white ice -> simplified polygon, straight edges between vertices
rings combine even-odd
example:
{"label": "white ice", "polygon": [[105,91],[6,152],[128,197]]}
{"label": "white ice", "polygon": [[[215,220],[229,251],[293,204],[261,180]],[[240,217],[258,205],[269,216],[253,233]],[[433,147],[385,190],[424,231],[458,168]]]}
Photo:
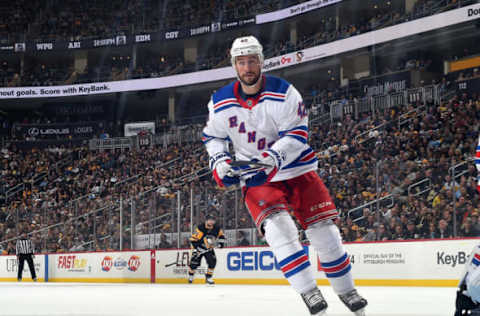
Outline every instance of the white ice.
{"label": "white ice", "polygon": [[[129,316],[244,316],[309,316],[307,310],[298,294],[289,286],[233,285],[221,285],[209,286],[198,284],[189,285],[141,284],[89,284],[67,283],[0,283],[0,315],[12,316],[29,315],[55,316],[59,315],[86,316],[122,315]],[[373,287],[358,287],[359,292],[370,301],[367,311],[367,316],[409,316],[413,315],[452,316],[454,312],[455,288]],[[329,304],[327,316],[353,316],[343,305],[329,287],[320,287]]]}

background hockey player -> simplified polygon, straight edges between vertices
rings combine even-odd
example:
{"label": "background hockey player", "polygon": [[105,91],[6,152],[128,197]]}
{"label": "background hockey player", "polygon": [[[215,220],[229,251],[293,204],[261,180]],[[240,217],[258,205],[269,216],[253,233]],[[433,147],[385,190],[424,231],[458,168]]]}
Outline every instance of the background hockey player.
{"label": "background hockey player", "polygon": [[189,272],[188,283],[193,283],[195,270],[200,266],[202,258],[205,257],[208,267],[208,269],[205,278],[207,284],[215,284],[212,277],[217,261],[214,249],[216,245],[220,248],[224,248],[225,237],[222,229],[216,224],[216,220],[212,215],[208,215],[205,222],[199,225],[190,238],[190,241],[192,249],[192,254],[189,267]]}
{"label": "background hockey player", "polygon": [[[479,267],[480,265],[480,244],[474,247],[471,253],[463,275],[460,281],[459,288],[457,291],[455,316],[466,315],[480,315],[480,271]],[[480,195],[480,137],[479,137],[476,149],[475,163],[478,174],[477,190]]]}
{"label": "background hockey player", "polygon": [[[308,114],[299,92],[289,83],[279,78],[262,75],[263,57],[262,46],[254,36],[248,36],[235,39],[230,52],[232,64],[237,74],[238,80],[224,87],[213,94],[209,103],[209,119],[203,133],[203,139],[210,157],[210,167],[219,186],[242,185],[246,205],[256,225],[264,234],[277,259],[286,278],[303,299],[312,315],[322,315],[328,306],[317,286],[307,254],[298,240],[298,230],[288,211],[289,207],[293,209],[296,217],[319,256],[324,270],[334,290],[347,307],[357,315],[362,315],[367,302],[357,292],[354,287],[349,258],[342,244],[339,231],[332,221],[339,215],[325,186],[316,173],[318,159],[308,144]],[[269,166],[251,173],[247,172],[241,173],[230,165],[232,158],[229,153],[228,142],[232,142],[236,160],[256,160]]]}
{"label": "background hockey player", "polygon": [[475,315],[480,316],[480,268],[479,270],[480,262],[480,245],[476,245],[473,250],[466,265],[464,274],[460,281],[459,288],[457,291],[455,316],[468,315]]}

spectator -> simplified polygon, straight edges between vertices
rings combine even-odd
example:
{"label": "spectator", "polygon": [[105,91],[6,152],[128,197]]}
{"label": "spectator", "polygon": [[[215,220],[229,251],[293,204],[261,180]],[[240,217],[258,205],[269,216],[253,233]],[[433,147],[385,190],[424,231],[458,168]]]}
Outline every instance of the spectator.
{"label": "spectator", "polygon": [[251,243],[247,240],[245,232],[241,230],[239,230],[237,240],[238,240],[237,245],[238,246],[242,247],[243,246],[249,246],[250,244]]}

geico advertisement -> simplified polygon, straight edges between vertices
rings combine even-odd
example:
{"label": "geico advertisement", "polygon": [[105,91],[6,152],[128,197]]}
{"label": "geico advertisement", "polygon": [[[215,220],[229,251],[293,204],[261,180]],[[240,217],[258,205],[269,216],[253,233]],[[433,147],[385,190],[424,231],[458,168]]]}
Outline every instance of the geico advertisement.
{"label": "geico advertisement", "polygon": [[[273,253],[269,247],[253,247],[251,248],[239,248],[215,249],[215,253],[217,261],[214,277],[219,278],[268,278],[279,279],[283,277],[280,267]],[[191,257],[191,250],[179,250],[177,251],[158,251],[156,255],[157,261],[156,278],[186,278]],[[205,275],[207,268],[206,258],[202,258],[201,265],[195,272],[199,275]],[[304,247],[308,254],[308,247]],[[311,266],[315,266],[313,261]]]}
{"label": "geico advertisement", "polygon": [[[17,278],[18,266],[18,261],[16,256],[0,256],[0,278]],[[34,259],[34,265],[36,273],[38,278],[44,278],[44,255],[37,255]],[[30,270],[27,262],[25,260],[23,272],[22,278],[31,278]]]}
{"label": "geico advertisement", "polygon": [[49,255],[49,270],[51,279],[57,277],[73,278],[77,277],[79,278],[86,277],[93,278],[97,277],[102,278],[117,278],[119,277],[126,278],[130,277],[135,278],[148,278],[150,266],[149,257],[149,252],[101,252],[97,253],[84,253]]}
{"label": "geico advertisement", "polygon": [[[345,245],[347,252],[349,255],[353,273],[355,279],[431,279],[456,280],[461,275],[470,253],[475,245],[479,244],[480,240],[458,240],[436,241],[406,242],[366,243],[355,244],[355,243]],[[318,258],[312,250],[311,255],[316,257],[316,278],[326,278],[320,266],[321,258]]]}

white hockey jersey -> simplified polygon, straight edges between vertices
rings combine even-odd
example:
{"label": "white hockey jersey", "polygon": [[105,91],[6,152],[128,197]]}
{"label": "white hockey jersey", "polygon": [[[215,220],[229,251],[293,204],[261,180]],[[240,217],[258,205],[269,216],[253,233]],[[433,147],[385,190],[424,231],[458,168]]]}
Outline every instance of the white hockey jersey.
{"label": "white hockey jersey", "polygon": [[[209,118],[206,126],[203,131],[202,139],[210,156],[215,157],[222,153],[228,153],[228,141],[232,142],[235,154],[236,160],[250,160],[254,158],[261,158],[260,154],[269,148],[277,152],[281,158],[278,172],[271,181],[280,181],[293,178],[316,169],[318,161],[314,152],[308,144],[308,113],[300,94],[291,84],[282,79],[271,76],[264,76],[262,89],[255,99],[251,98],[243,100],[239,94],[240,82],[236,80],[213,94],[208,105],[209,111]],[[211,161],[209,168],[213,169],[216,161]]]}
{"label": "white hockey jersey", "polygon": [[464,281],[467,289],[465,294],[469,296],[476,304],[480,303],[480,244],[474,247],[465,267],[463,275],[460,281],[461,285]]}

